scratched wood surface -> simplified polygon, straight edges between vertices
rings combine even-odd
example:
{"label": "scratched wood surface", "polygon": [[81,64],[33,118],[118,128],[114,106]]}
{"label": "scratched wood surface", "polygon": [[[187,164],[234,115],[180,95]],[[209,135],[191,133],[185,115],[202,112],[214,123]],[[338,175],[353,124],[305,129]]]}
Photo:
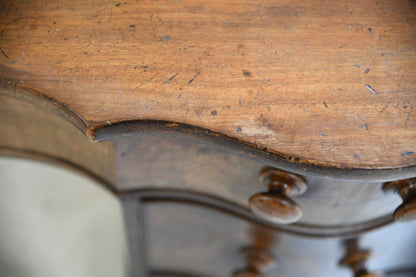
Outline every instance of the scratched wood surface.
{"label": "scratched wood surface", "polygon": [[402,167],[416,164],[416,114],[414,110],[416,96],[416,2],[399,0],[333,1],[266,1],[209,0],[107,1],[17,1],[0,1],[0,76],[23,86],[33,88],[63,103],[84,119],[86,132],[92,136],[96,127],[128,120],[152,119],[179,122],[206,128],[263,147],[268,147],[268,151],[287,154],[300,160],[330,166],[364,168]]}

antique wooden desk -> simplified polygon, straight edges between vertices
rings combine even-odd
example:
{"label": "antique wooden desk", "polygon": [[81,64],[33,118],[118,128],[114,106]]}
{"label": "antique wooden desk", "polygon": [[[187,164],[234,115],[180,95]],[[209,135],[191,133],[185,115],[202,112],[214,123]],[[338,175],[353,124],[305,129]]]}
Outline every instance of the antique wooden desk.
{"label": "antique wooden desk", "polygon": [[[379,276],[415,276],[416,254],[415,225],[410,223],[393,224],[394,220],[410,221],[416,217],[416,111],[416,2],[411,0],[319,1],[171,0],[145,1],[53,1],[18,0],[0,2],[0,154],[50,161],[81,172],[95,179],[122,200],[131,250],[131,276]],[[373,232],[382,232],[362,248],[360,238]],[[385,257],[381,267],[372,269],[368,264],[379,257]],[[401,227],[384,234],[385,225]]]}

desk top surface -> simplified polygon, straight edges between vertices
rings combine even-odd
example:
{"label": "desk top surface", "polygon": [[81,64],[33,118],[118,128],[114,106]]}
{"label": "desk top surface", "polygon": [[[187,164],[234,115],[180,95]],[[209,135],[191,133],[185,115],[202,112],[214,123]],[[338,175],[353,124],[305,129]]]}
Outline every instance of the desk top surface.
{"label": "desk top surface", "polygon": [[146,1],[16,1],[0,2],[0,77],[21,86],[37,90],[63,104],[83,119],[86,129],[132,120],[164,120],[198,126],[264,148],[271,152],[297,157],[298,161],[345,168],[386,168],[416,165],[416,29],[416,1],[410,1],[316,1],[242,1],[196,0]]}

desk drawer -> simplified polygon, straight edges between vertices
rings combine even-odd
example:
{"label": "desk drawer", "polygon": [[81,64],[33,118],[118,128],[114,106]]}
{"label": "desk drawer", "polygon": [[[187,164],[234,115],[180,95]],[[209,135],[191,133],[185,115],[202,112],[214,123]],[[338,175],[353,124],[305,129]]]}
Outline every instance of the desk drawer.
{"label": "desk drawer", "polygon": [[[265,165],[257,161],[235,154],[219,150],[196,142],[164,137],[142,136],[121,139],[115,142],[115,148],[117,163],[119,189],[125,191],[139,189],[155,188],[164,189],[176,189],[212,195],[247,208],[251,196],[259,192],[267,191],[267,186],[259,182],[259,173]],[[333,178],[316,177],[308,175],[303,175],[308,187],[304,194],[293,198],[299,205],[303,212],[300,223],[318,226],[332,226],[354,224],[370,221],[383,216],[390,215],[401,202],[400,197],[395,194],[383,193],[381,182],[363,182],[340,180]]]}
{"label": "desk drawer", "polygon": [[[250,247],[258,249],[265,249],[275,258],[275,262],[271,262],[266,265],[263,272],[265,276],[289,276],[293,277],[322,276],[333,276],[344,277],[352,276],[348,268],[339,266],[339,262],[346,255],[343,240],[339,238],[330,238],[322,239],[303,237],[274,230],[217,209],[199,205],[181,202],[155,202],[145,202],[144,211],[147,227],[146,232],[151,266],[152,270],[179,272],[200,276],[232,276],[237,271],[244,270],[247,266],[247,261],[241,254],[241,249]],[[391,271],[401,267],[416,267],[416,239],[413,234],[416,230],[416,223],[394,224],[388,227],[363,235],[359,240],[363,248],[371,250],[372,254],[366,263],[369,270]]]}

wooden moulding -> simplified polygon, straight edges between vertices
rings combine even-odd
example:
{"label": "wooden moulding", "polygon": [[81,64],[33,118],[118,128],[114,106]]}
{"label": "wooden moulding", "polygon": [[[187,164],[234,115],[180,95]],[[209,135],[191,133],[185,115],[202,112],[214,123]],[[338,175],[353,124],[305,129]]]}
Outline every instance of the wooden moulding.
{"label": "wooden moulding", "polygon": [[158,202],[181,202],[194,205],[198,205],[224,212],[236,217],[241,218],[265,227],[271,228],[283,233],[288,233],[299,236],[305,236],[319,238],[331,238],[329,237],[346,238],[355,237],[361,234],[387,225],[393,222],[393,215],[388,215],[365,222],[355,224],[327,226],[298,223],[287,225],[276,224],[267,220],[261,218],[255,215],[249,210],[241,206],[223,200],[215,196],[181,190],[169,189],[157,190],[159,189],[142,189],[118,194],[122,197],[135,197],[145,203]]}
{"label": "wooden moulding", "polygon": [[319,177],[327,177],[341,180],[362,181],[375,182],[393,180],[404,179],[416,176],[416,165],[396,168],[369,169],[363,168],[342,168],[331,166],[302,159],[271,151],[267,148],[256,145],[243,141],[202,128],[185,124],[173,122],[149,120],[134,120],[108,125],[103,125],[95,127],[93,132],[95,141],[105,141],[114,140],[128,136],[140,136],[149,135],[173,137],[198,142],[220,150],[229,152],[255,160],[266,165],[278,168],[287,171],[302,175],[309,175]]}
{"label": "wooden moulding", "polygon": [[63,104],[81,117],[92,138],[96,128],[108,124],[141,120],[146,128],[150,125],[180,123],[179,129],[201,127],[193,133],[210,132],[209,137],[217,134],[240,145],[244,143],[249,149],[256,148],[268,159],[283,159],[290,164],[309,164],[326,167],[368,169],[405,168],[416,164],[415,61],[416,41],[416,5],[413,1],[399,0],[335,1],[326,3],[319,0],[299,1],[290,0],[280,1],[259,0],[254,3],[236,0],[130,1],[90,0],[74,5],[73,1],[63,0],[59,2],[14,0],[0,2],[0,75],[40,91]]}
{"label": "wooden moulding", "polygon": [[171,137],[198,142],[222,151],[230,152],[256,161],[260,163],[298,174],[343,180],[375,182],[382,182],[410,178],[416,176],[416,164],[395,168],[376,168],[372,169],[362,168],[343,168],[327,165],[325,161],[319,162],[305,160],[269,150],[267,147],[263,147],[225,135],[195,126],[174,122],[141,119],[130,121],[97,125],[90,124],[76,111],[64,103],[41,92],[26,86],[16,81],[1,77],[0,82],[1,87],[0,96],[10,97],[33,105],[44,111],[50,112],[68,121],[85,134],[91,142],[100,142],[116,140],[125,137],[150,135]]}
{"label": "wooden moulding", "polygon": [[307,175],[319,177],[328,177],[343,180],[377,182],[410,178],[416,176],[416,165],[410,165],[405,167],[393,168],[372,169],[347,167],[343,168],[328,165],[323,162],[319,163],[312,161],[305,160],[269,150],[267,147],[263,147],[206,129],[181,123],[155,120],[135,120],[108,125],[95,126],[93,132],[93,139],[99,141],[104,141],[115,140],[123,137],[151,135],[160,136],[171,137],[198,142],[222,151],[226,151],[252,159],[269,166],[275,167],[280,169],[302,175]]}

